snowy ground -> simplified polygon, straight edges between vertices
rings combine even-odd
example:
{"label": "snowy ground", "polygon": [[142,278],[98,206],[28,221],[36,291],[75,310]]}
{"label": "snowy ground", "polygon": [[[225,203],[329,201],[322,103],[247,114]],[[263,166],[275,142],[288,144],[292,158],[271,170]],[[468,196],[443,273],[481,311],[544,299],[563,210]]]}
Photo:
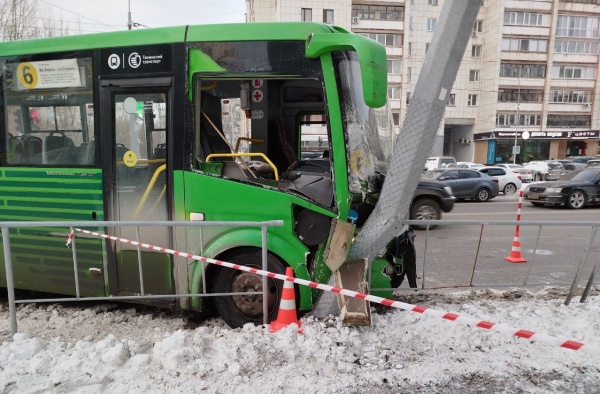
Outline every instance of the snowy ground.
{"label": "snowy ground", "polygon": [[[190,316],[139,306],[116,304],[79,305],[71,304],[18,305],[18,333],[11,341],[7,305],[4,298],[0,303],[0,393],[205,393],[361,393],[367,391],[377,393],[468,393],[483,392],[506,393],[546,393],[551,392],[592,393],[600,391],[600,354],[592,355],[554,347],[400,310],[386,310],[373,313],[373,327],[343,328],[337,318],[318,319],[308,316],[302,319],[304,334],[297,334],[294,325],[272,335],[266,328],[250,326],[234,330],[215,319],[200,323]],[[534,293],[517,290],[501,292],[487,291],[452,293],[403,293],[396,297],[404,302],[457,313],[550,335],[573,339],[588,344],[600,345],[600,296],[595,295],[582,304],[577,297],[568,307],[564,305],[566,290],[551,288]]]}

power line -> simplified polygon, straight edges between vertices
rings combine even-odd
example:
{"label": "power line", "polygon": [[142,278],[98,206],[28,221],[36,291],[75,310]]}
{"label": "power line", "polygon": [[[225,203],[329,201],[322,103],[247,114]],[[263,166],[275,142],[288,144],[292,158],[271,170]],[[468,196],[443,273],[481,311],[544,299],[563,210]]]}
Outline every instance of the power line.
{"label": "power line", "polygon": [[97,23],[97,24],[105,26],[115,30],[120,30],[112,26],[82,15],[78,13],[68,10],[64,8],[51,3],[44,0],[37,0],[40,1],[40,2],[51,6],[62,10],[80,17]]}

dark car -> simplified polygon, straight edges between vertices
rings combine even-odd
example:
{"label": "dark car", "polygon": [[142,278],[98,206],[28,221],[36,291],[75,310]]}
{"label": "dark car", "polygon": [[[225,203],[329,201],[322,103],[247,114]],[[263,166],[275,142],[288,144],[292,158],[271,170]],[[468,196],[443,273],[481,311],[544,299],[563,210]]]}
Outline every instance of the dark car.
{"label": "dark car", "polygon": [[[411,206],[409,216],[410,220],[440,220],[442,212],[450,212],[453,208],[455,200],[452,189],[444,182],[438,181],[425,181],[423,180],[418,183]],[[426,229],[426,226],[416,225],[412,226],[417,229]],[[430,226],[431,230],[434,226]]]}
{"label": "dark car", "polygon": [[450,169],[441,169],[427,172],[422,176],[421,180],[436,180],[446,182],[451,188],[453,193],[457,200],[464,199],[474,199],[475,201],[482,202],[488,201],[496,197],[499,193],[499,184],[493,180],[493,178],[476,170],[452,168]]}
{"label": "dark car", "polygon": [[557,181],[549,182],[541,182],[528,185],[524,191],[524,199],[536,206],[549,205],[564,205],[573,209],[580,209],[587,205],[600,204],[600,168],[586,168],[586,169],[574,171],[561,178]]}

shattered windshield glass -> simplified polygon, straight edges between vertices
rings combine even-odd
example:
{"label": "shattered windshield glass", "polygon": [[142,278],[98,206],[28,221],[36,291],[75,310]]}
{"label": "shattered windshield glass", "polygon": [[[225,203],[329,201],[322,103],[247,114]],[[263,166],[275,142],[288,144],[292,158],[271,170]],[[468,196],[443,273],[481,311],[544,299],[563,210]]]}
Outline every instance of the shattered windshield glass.
{"label": "shattered windshield glass", "polygon": [[363,89],[358,59],[355,52],[336,52],[334,56],[337,67],[339,82],[340,103],[346,136],[349,184],[351,192],[356,192],[367,187],[371,189],[371,184],[377,172],[385,174],[393,148],[393,120],[389,107],[371,108],[366,105],[363,98]]}

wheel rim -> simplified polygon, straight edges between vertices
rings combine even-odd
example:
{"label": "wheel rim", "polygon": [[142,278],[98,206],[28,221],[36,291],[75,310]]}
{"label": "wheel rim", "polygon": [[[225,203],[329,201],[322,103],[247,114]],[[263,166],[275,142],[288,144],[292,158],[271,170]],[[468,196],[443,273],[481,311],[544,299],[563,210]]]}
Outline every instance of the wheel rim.
{"label": "wheel rim", "polygon": [[504,193],[507,194],[512,194],[516,192],[516,186],[512,184],[507,184],[504,189]]}
{"label": "wheel rim", "polygon": [[437,218],[437,213],[436,211],[433,207],[426,205],[420,207],[416,210],[415,217],[416,220],[436,220]]}
{"label": "wheel rim", "polygon": [[[259,292],[262,294],[241,295],[236,295],[232,296],[235,307],[248,316],[256,317],[262,315],[262,304],[263,298],[262,293],[263,289],[262,283],[262,279],[259,275],[243,272],[237,275],[236,275],[231,284],[231,290],[236,293],[247,292]],[[269,312],[277,302],[277,295],[276,286],[272,279],[268,279],[267,283],[268,289],[268,308]]]}
{"label": "wheel rim", "polygon": [[569,203],[572,207],[577,208],[579,208],[583,206],[585,201],[585,196],[580,192],[574,192],[576,193],[572,193],[569,197]]}
{"label": "wheel rim", "polygon": [[481,201],[486,201],[488,198],[489,194],[487,190],[483,189],[478,192],[478,196]]}

